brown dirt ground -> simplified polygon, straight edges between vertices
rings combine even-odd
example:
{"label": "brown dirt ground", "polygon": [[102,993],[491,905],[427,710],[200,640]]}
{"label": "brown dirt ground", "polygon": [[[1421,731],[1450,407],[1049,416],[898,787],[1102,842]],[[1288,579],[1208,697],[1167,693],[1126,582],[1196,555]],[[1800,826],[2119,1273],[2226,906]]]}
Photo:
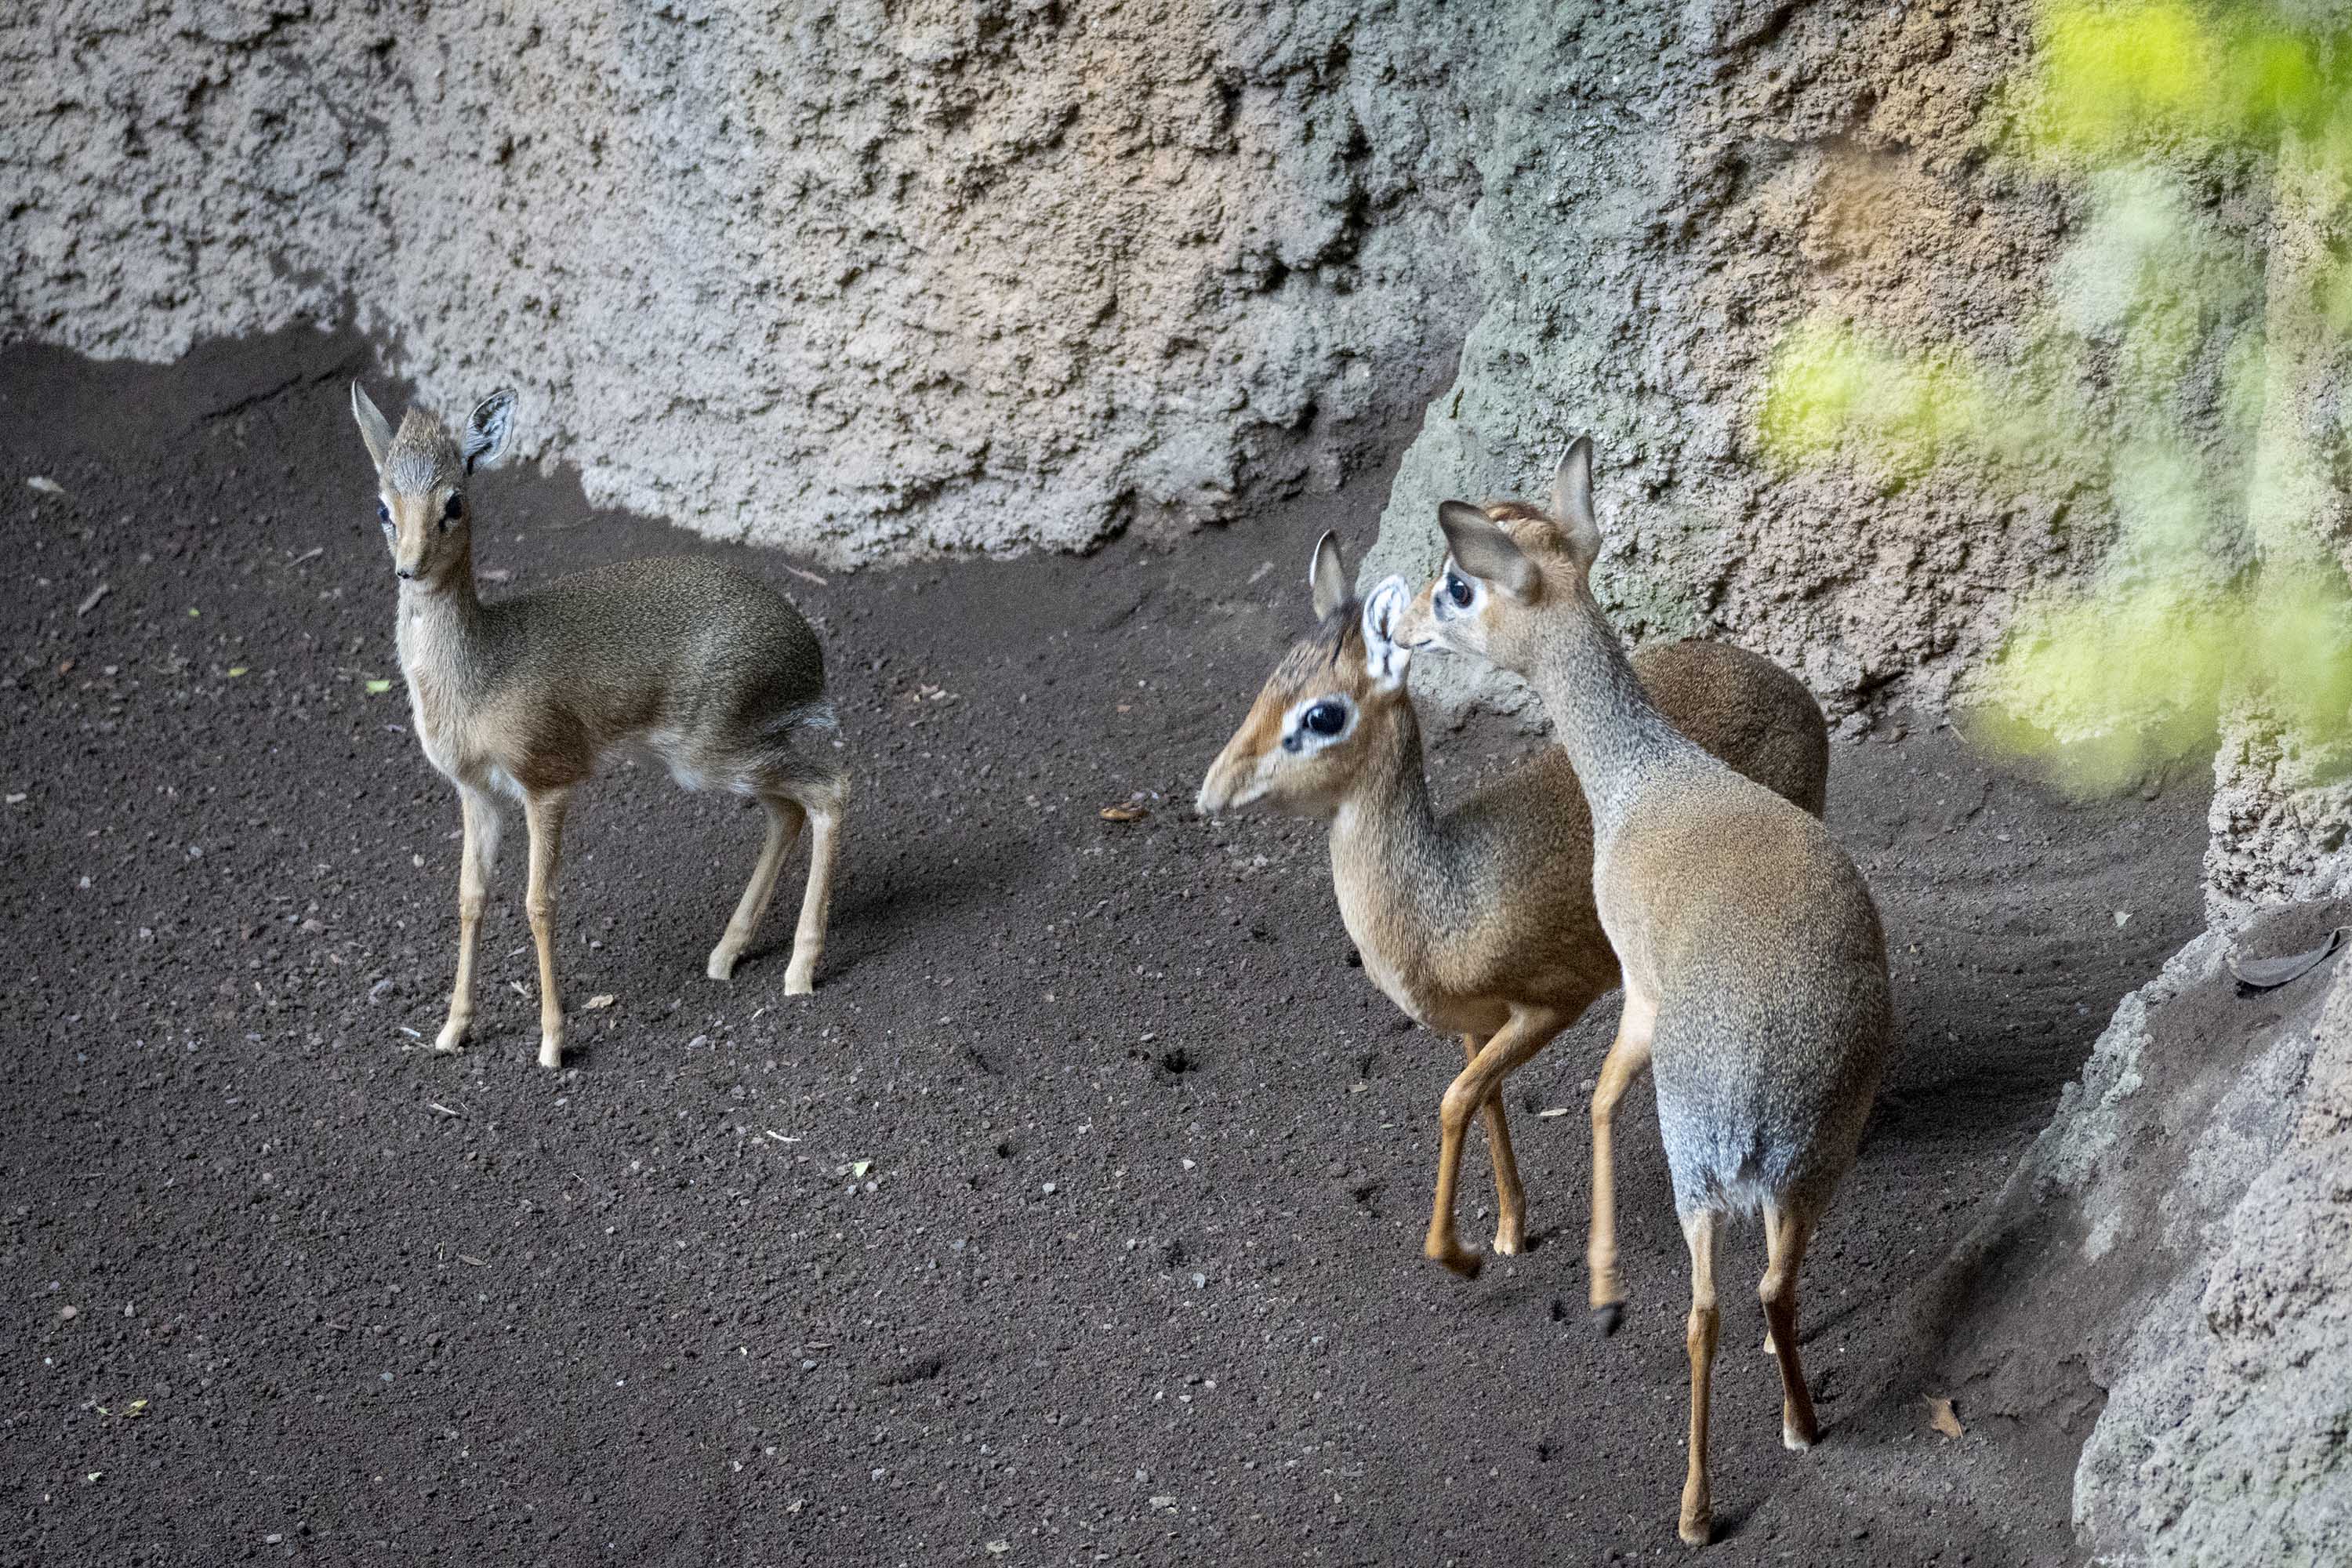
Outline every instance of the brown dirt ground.
{"label": "brown dirt ground", "polygon": [[[1518,1077],[1510,1092],[1538,1246],[1467,1284],[1421,1260],[1438,1099],[1459,1051],[1409,1025],[1350,965],[1313,825],[1201,822],[1182,805],[1304,610],[1307,542],[1328,521],[1359,550],[1373,531],[1378,482],[1181,544],[800,579],[782,561],[587,509],[569,479],[501,473],[479,485],[479,564],[516,585],[621,556],[702,550],[750,563],[793,595],[825,636],[858,785],[830,949],[814,998],[782,996],[782,920],[730,988],[699,973],[755,850],[755,815],[626,765],[582,795],[562,888],[563,948],[573,1013],[572,1068],[540,1073],[515,854],[487,932],[478,1044],[462,1058],[430,1055],[454,949],[457,803],[409,737],[391,647],[392,588],[343,387],[371,355],[355,338],[294,333],[140,368],[20,348],[0,354],[0,501],[11,587],[0,607],[5,1088],[0,1111],[0,1561],[143,1562],[1472,1563],[1671,1558],[1685,1402],[1685,1262],[1645,1096],[1620,1132],[1627,1326],[1606,1341],[1587,1326],[1580,1246],[1588,1159],[1581,1097],[1614,1021],[1609,1004]],[[1907,1047],[1808,1268],[1805,1321],[1827,1435],[1811,1455],[1786,1454],[1753,1291],[1761,1238],[1736,1235],[1716,1405],[1717,1563],[2066,1562],[2063,1447],[2030,1464],[1928,1431],[1906,1302],[2045,1118],[2115,1002],[2198,927],[2202,784],[2119,804],[2072,806],[1928,728],[1835,749],[1830,818],[1876,887],[1889,926]],[[1528,743],[1476,726],[1432,738],[1442,796]],[[1121,826],[1096,813],[1139,790],[1153,815]]]}

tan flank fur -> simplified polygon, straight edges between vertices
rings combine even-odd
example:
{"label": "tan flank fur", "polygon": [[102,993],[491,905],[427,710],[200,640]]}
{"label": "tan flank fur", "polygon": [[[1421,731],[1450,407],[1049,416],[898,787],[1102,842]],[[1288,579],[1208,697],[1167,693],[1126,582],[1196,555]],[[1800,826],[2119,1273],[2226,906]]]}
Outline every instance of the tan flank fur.
{"label": "tan flank fur", "polygon": [[[1591,821],[1572,767],[1553,747],[1444,815],[1433,808],[1424,774],[1421,736],[1404,679],[1410,652],[1392,634],[1409,612],[1402,579],[1385,580],[1360,606],[1349,595],[1337,547],[1328,534],[1316,550],[1309,580],[1318,625],[1285,656],[1206,777],[1198,802],[1206,814],[1255,806],[1328,820],[1333,880],[1344,923],[1373,983],[1419,1023],[1461,1037],[1468,1062],[1443,1097],[1439,1171],[1425,1256],[1474,1278],[1484,1261],[1456,1238],[1455,1188],[1465,1134],[1473,1114],[1484,1116],[1495,1171],[1499,1215],[1494,1249],[1516,1255],[1526,1246],[1525,1207],[1500,1093],[1506,1078],[1619,983],[1618,968],[1593,907]],[[1822,712],[1800,682],[1770,662],[1727,645],[1695,641],[1647,647],[1636,658],[1643,679],[1661,705],[1743,772],[1816,814],[1822,809],[1828,743]],[[1593,1237],[1612,1249],[1608,1106],[1595,1098]]]}
{"label": "tan flank fur", "polygon": [[[1791,1449],[1810,1447],[1818,1430],[1799,1357],[1797,1278],[1809,1240],[1857,1151],[1895,1032],[1882,928],[1865,879],[1816,818],[1729,767],[1678,729],[1642,684],[1591,592],[1588,575],[1602,544],[1591,502],[1591,443],[1580,439],[1559,469],[1551,517],[1527,507],[1443,503],[1440,519],[1452,552],[1414,639],[1436,642],[1526,677],[1538,693],[1591,803],[1595,826],[1594,887],[1600,921],[1623,967],[1625,1011],[1596,1094],[1596,1117],[1647,1064],[1692,1268],[1690,1432],[1678,1532],[1687,1543],[1704,1544],[1712,1531],[1706,1462],[1710,1374],[1718,1333],[1714,1258],[1724,1217],[1761,1209],[1769,1259],[1759,1291],[1784,1389],[1783,1440]],[[1595,1270],[1594,1300],[1619,1299],[1612,1256],[1607,1279]]]}
{"label": "tan flank fur", "polygon": [[757,577],[704,559],[663,559],[601,566],[495,604],[478,598],[471,558],[469,476],[501,455],[510,437],[513,395],[501,390],[478,405],[456,440],[425,412],[410,409],[396,432],[355,383],[352,410],[379,476],[379,513],[398,579],[397,645],[416,731],[427,759],[459,789],[464,822],[457,978],[436,1049],[458,1050],[470,1026],[476,941],[499,837],[501,796],[521,802],[530,840],[528,909],[541,970],[541,1067],[560,1067],[564,1026],[555,965],[555,878],[567,800],[606,754],[632,743],[652,752],[688,789],[720,789],[759,800],[767,813],[766,840],[734,914],[706,965],[710,978],[726,980],[751,938],[804,821],[811,830],[811,866],[784,985],[788,994],[810,992],[823,943],[846,788],[817,639],[801,614]]}

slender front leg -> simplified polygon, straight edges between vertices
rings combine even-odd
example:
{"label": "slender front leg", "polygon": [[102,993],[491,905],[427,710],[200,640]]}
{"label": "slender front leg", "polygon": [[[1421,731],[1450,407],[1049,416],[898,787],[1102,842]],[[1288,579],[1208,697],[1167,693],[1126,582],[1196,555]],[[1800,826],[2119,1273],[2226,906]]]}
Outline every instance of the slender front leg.
{"label": "slender front leg", "polygon": [[[1500,1089],[1482,1106],[1482,1116],[1487,1131],[1497,1196],[1497,1227],[1493,1248],[1499,1255],[1517,1256],[1525,1250],[1525,1193],[1517,1167]],[[1467,1062],[1475,1062],[1480,1047],[1475,1036],[1462,1036]]]}
{"label": "slender front leg", "polygon": [[1808,1449],[1818,1436],[1817,1424],[1799,1357],[1797,1321],[1797,1280],[1812,1228],[1811,1216],[1781,1206],[1776,1199],[1764,1206],[1769,1263],[1759,1290],[1768,1322],[1768,1346],[1777,1355],[1784,1386],[1783,1445],[1794,1452]]}
{"label": "slender front leg", "polygon": [[488,879],[494,872],[500,823],[495,803],[468,789],[460,787],[464,827],[459,893],[459,938],[457,968],[446,1021],[436,1040],[435,1050],[452,1053],[461,1049],[469,1031],[473,1009],[474,969],[478,928],[485,906]]}
{"label": "slender front leg", "polygon": [[762,796],[761,801],[768,815],[768,826],[762,850],[737,908],[706,966],[709,979],[729,981],[735,964],[751,942],[772,896],[783,861],[799,837],[806,815],[798,803],[783,796]]}
{"label": "slender front leg", "polygon": [[1720,1215],[1705,1209],[1682,1217],[1692,1264],[1692,1307],[1685,1331],[1691,1374],[1691,1405],[1686,1479],[1682,1497],[1678,1534],[1687,1545],[1705,1545],[1711,1536],[1711,1501],[1707,1474],[1707,1455],[1711,1370],[1717,1342],[1719,1325],[1714,1275],[1715,1250],[1720,1229]]}
{"label": "slender front leg", "polygon": [[1465,1278],[1475,1279],[1483,1267],[1483,1256],[1461,1247],[1454,1226],[1455,1194],[1463,1142],[1470,1117],[1486,1105],[1509,1074],[1543,1047],[1567,1022],[1550,1011],[1516,1013],[1477,1052],[1448,1089],[1441,1103],[1441,1146],[1437,1188],[1423,1254]]}
{"label": "slender front leg", "polygon": [[812,994],[814,971],[823,951],[829,913],[830,896],[838,857],[840,830],[845,809],[846,783],[836,783],[824,795],[803,800],[811,829],[811,862],[784,986],[786,995]]}
{"label": "slender front leg", "polygon": [[1589,1303],[1603,1333],[1613,1332],[1620,1321],[1624,1295],[1618,1274],[1614,1223],[1613,1158],[1613,1114],[1627,1089],[1649,1066],[1655,1016],[1654,1002],[1628,989],[1618,1034],[1602,1065],[1591,1105],[1593,1158],[1591,1218],[1588,1239]]}
{"label": "slender front leg", "polygon": [[560,860],[562,830],[568,797],[562,791],[551,791],[528,797],[525,805],[530,855],[527,908],[536,943],[540,971],[542,1037],[538,1065],[551,1070],[560,1068],[562,1046],[563,1019],[554,961],[555,900],[554,880]]}

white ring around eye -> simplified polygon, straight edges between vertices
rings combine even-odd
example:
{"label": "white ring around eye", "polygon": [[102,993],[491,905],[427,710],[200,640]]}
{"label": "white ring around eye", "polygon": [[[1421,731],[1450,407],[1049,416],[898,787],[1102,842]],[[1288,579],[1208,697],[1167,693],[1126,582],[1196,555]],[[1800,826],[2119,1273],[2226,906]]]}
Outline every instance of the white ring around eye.
{"label": "white ring around eye", "polygon": [[[1346,739],[1351,732],[1358,717],[1357,706],[1344,698],[1327,693],[1301,700],[1286,712],[1281,731],[1286,747],[1295,752],[1317,750]],[[1320,733],[1307,727],[1305,721],[1307,713],[1327,702],[1340,708],[1344,720],[1339,730],[1328,734]]]}

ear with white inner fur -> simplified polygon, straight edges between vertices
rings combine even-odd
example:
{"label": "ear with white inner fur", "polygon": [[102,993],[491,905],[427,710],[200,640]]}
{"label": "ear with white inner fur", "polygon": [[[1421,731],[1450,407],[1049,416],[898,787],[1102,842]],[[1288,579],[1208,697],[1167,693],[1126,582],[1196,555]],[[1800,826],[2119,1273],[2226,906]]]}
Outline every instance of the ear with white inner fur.
{"label": "ear with white inner fur", "polygon": [[384,416],[355,380],[352,385],[352,412],[373,463],[380,472],[393,440],[393,431]]}
{"label": "ear with white inner fur", "polygon": [[1393,641],[1392,631],[1408,608],[1412,592],[1400,575],[1391,575],[1375,587],[1365,600],[1361,623],[1368,672],[1374,682],[1385,688],[1402,682],[1410,661],[1411,649]]}
{"label": "ear with white inner fur", "polygon": [[1553,496],[1555,515],[1570,554],[1583,567],[1589,569],[1601,552],[1602,540],[1593,508],[1592,490],[1593,444],[1590,437],[1580,437],[1572,443],[1556,473]]}
{"label": "ear with white inner fur", "polygon": [[478,468],[496,462],[503,454],[510,439],[515,395],[512,390],[501,388],[478,405],[469,416],[459,446],[467,474],[471,474]]}
{"label": "ear with white inner fur", "polygon": [[1327,531],[1318,541],[1310,562],[1310,588],[1314,613],[1318,622],[1344,604],[1349,596],[1349,587],[1334,532]]}
{"label": "ear with white inner fur", "polygon": [[1529,597],[1537,583],[1538,570],[1511,538],[1477,507],[1457,500],[1440,502],[1439,520],[1454,563],[1465,571],[1517,598]]}

